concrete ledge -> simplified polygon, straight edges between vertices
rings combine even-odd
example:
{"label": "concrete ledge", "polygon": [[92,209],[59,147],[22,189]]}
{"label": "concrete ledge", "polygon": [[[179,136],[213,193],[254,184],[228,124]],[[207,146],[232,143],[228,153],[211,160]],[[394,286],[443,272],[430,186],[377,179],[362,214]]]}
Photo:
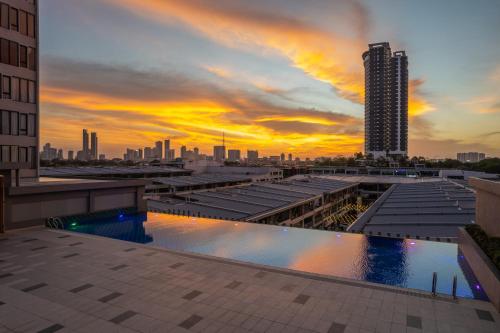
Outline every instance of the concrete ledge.
{"label": "concrete ledge", "polygon": [[479,246],[464,228],[459,228],[459,248],[462,252],[466,260],[491,302],[496,308],[499,313],[500,311],[500,273]]}

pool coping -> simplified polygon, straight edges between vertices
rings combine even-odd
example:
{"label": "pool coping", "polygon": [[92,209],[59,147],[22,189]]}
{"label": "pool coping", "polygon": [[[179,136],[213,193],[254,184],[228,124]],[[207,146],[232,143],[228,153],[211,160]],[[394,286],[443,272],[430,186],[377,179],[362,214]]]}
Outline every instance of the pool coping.
{"label": "pool coping", "polygon": [[42,228],[48,231],[56,233],[76,235],[80,237],[101,240],[106,240],[120,243],[125,242],[144,249],[151,249],[168,253],[174,255],[203,260],[253,269],[268,272],[309,279],[317,281],[342,284],[357,287],[362,287],[399,294],[453,303],[459,303],[460,301],[469,302],[480,302],[490,303],[490,302],[478,299],[459,297],[455,299],[450,295],[438,293],[435,297],[431,293],[416,289],[406,288],[369,282],[323,274],[301,271],[292,269],[259,264],[232,259],[219,257],[191,252],[174,250],[156,246],[110,238],[103,236],[82,233],[73,231],[58,229],[53,229],[42,227],[34,227],[37,228]]}

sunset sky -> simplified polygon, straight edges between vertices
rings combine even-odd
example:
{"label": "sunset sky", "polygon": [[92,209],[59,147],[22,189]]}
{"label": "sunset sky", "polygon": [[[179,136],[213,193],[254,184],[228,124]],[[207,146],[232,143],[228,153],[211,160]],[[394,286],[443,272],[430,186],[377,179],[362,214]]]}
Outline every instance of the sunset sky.
{"label": "sunset sky", "polygon": [[289,153],[303,157],[346,155],[363,150],[364,74],[361,56],[368,43],[389,41],[393,50],[405,49],[409,58],[410,92],[409,154],[431,157],[455,157],[458,151],[482,151],[490,155],[500,156],[500,0],[423,0],[419,1],[381,0],[371,1],[321,0],[44,0],[40,2],[41,121],[41,145],[48,141],[57,148],[81,150],[81,128],[99,132],[100,152],[110,157],[121,157],[125,149],[152,146],[155,141],[170,138],[177,153],[181,145],[198,146],[202,152],[211,154],[213,145],[220,144],[222,131],[226,132],[226,146],[230,149],[258,149],[261,155]]}

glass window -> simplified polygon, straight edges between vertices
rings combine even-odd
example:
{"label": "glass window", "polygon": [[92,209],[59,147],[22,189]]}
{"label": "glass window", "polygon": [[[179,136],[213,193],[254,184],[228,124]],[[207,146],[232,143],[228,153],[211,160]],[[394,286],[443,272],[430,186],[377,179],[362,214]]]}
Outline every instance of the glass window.
{"label": "glass window", "polygon": [[36,49],[29,47],[28,50],[28,65],[29,69],[34,70],[36,70],[36,63],[35,59],[36,59],[35,55]]}
{"label": "glass window", "polygon": [[20,113],[19,116],[19,135],[27,135],[27,117],[28,119],[27,114],[23,113]]}
{"label": "glass window", "polygon": [[28,80],[24,79],[20,79],[20,101],[26,103],[30,102],[29,101],[28,96]]}
{"label": "glass window", "polygon": [[9,42],[10,46],[10,53],[9,55],[10,59],[10,64],[14,66],[19,66],[18,47],[19,44],[16,42],[11,41]]}
{"label": "glass window", "polygon": [[28,152],[27,154],[27,147],[19,147],[19,162],[25,162],[29,161],[27,159]]}
{"label": "glass window", "polygon": [[5,39],[1,39],[0,42],[0,62],[5,64],[9,64],[9,41]]}
{"label": "glass window", "polygon": [[2,124],[1,129],[1,134],[6,135],[10,135],[10,113],[7,111],[1,111],[1,120]]}
{"label": "glass window", "polygon": [[19,92],[19,78],[15,77],[12,77],[11,80],[11,99],[15,101],[19,101],[20,97]]}
{"label": "glass window", "polygon": [[11,97],[11,78],[8,76],[3,75],[2,78],[2,98],[6,99],[10,99]]}
{"label": "glass window", "polygon": [[19,123],[19,116],[18,112],[11,112],[10,116],[11,122],[11,126],[10,131],[11,129],[11,135],[18,135]]}
{"label": "glass window", "polygon": [[28,136],[34,137],[35,135],[36,137],[36,116],[33,114],[29,114],[28,117]]}
{"label": "glass window", "polygon": [[11,7],[10,10],[10,26],[11,30],[19,31],[18,30],[18,10],[14,8]]}
{"label": "glass window", "polygon": [[20,45],[19,48],[19,56],[20,60],[19,62],[20,67],[28,68],[28,62],[27,47],[25,46]]}
{"label": "glass window", "polygon": [[35,16],[31,14],[28,14],[28,19],[27,23],[28,23],[27,27],[28,31],[28,36],[33,37],[34,39],[35,35]]}
{"label": "glass window", "polygon": [[19,32],[24,35],[27,35],[28,33],[27,12],[20,10],[19,13]]}
{"label": "glass window", "polygon": [[35,82],[30,80],[29,82],[28,80],[29,88],[28,86],[29,90],[28,92],[29,94],[29,103],[35,104],[36,102],[36,89]]}
{"label": "glass window", "polygon": [[9,6],[6,4],[1,3],[0,6],[0,23],[1,27],[8,29],[9,29]]}
{"label": "glass window", "polygon": [[2,148],[2,162],[10,162],[10,146],[1,146]]}
{"label": "glass window", "polygon": [[10,156],[11,162],[18,162],[18,146],[10,146]]}

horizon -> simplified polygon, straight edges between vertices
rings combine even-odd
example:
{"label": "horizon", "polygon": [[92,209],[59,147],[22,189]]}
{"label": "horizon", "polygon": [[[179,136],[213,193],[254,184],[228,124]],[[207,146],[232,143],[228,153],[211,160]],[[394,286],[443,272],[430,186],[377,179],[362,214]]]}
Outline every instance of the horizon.
{"label": "horizon", "polygon": [[121,157],[126,148],[136,149],[152,146],[155,141],[170,139],[177,153],[182,145],[210,153],[214,145],[220,144],[222,130],[226,133],[226,149],[257,150],[263,155],[291,154],[304,158],[347,156],[363,150],[364,134],[364,71],[361,56],[370,43],[388,41],[393,51],[405,50],[409,60],[409,156],[425,156],[429,158],[455,157],[458,152],[479,151],[491,156],[500,156],[500,93],[495,89],[500,81],[500,47],[496,41],[500,25],[496,15],[500,10],[500,3],[486,0],[481,7],[465,1],[454,4],[453,8],[443,3],[399,3],[395,5],[387,1],[371,4],[366,1],[314,1],[313,6],[297,1],[219,1],[215,4],[192,0],[182,2],[153,0],[146,4],[133,0],[98,0],[82,3],[72,0],[47,0],[40,3],[40,58],[41,143],[47,142],[66,151],[81,149],[81,129],[98,132],[101,152],[108,157]]}

